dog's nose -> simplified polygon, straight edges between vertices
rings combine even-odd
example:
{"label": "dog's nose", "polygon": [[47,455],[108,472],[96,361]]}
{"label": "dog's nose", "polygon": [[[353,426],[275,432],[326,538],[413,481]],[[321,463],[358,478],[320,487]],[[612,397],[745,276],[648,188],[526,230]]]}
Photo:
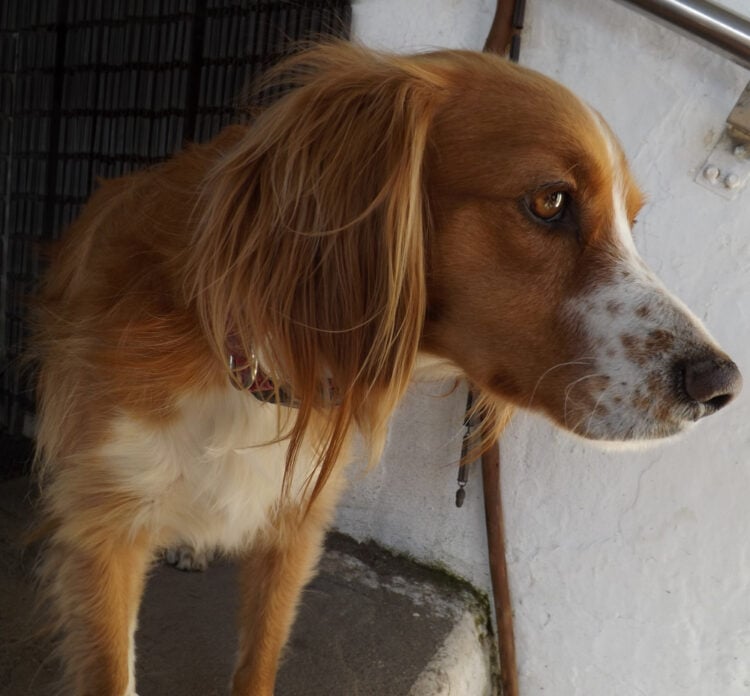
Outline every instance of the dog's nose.
{"label": "dog's nose", "polygon": [[709,408],[709,413],[718,410],[727,404],[742,390],[742,376],[735,363],[727,359],[704,359],[683,365],[684,389],[689,398]]}

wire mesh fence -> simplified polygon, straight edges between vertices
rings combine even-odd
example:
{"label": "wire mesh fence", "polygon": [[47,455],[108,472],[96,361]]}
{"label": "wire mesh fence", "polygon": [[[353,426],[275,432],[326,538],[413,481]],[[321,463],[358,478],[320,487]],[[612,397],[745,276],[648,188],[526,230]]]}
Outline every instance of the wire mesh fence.
{"label": "wire mesh fence", "polygon": [[286,1],[210,0],[4,0],[0,5],[0,360],[0,434],[16,434],[25,429],[34,399],[19,363],[24,344],[27,302],[40,271],[40,247],[57,236],[72,221],[100,178],[114,177],[162,160],[189,141],[204,141],[241,116],[240,106],[250,84],[268,67],[301,42],[348,35],[351,21],[351,0],[290,0]]}

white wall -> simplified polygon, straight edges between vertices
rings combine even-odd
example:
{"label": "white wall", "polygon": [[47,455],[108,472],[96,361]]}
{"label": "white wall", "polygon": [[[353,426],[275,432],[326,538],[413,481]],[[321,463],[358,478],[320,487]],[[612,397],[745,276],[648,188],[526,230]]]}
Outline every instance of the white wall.
{"label": "white wall", "polygon": [[[639,454],[608,454],[566,436],[535,416],[517,417],[502,441],[503,483],[522,694],[565,696],[739,696],[750,691],[750,403],[747,393],[723,412],[701,423],[681,439]],[[635,232],[643,256],[694,310],[749,376],[750,362],[750,189],[729,203],[692,182],[750,73],[609,0],[529,0],[520,61],[562,81],[603,113],[620,136],[650,201]],[[473,472],[464,509],[453,507],[464,391],[434,399],[441,385],[414,387],[396,418],[382,465],[365,478],[358,477],[338,517],[340,528],[360,538],[371,537],[429,562],[440,562],[485,589],[488,585],[479,471]],[[355,33],[365,44],[402,51],[438,46],[480,48],[490,25],[495,0],[359,0],[355,2]],[[750,15],[747,0],[724,2]]]}

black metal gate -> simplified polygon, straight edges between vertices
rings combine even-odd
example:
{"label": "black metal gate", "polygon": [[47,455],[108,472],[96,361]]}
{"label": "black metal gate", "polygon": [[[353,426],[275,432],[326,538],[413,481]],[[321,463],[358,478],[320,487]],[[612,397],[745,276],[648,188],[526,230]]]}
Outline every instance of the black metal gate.
{"label": "black metal gate", "polygon": [[56,238],[77,213],[99,177],[113,177],[161,160],[189,141],[204,141],[238,116],[238,100],[252,80],[299,42],[348,35],[351,18],[350,0],[231,1],[224,0],[2,0],[0,14],[0,434],[15,435],[24,430],[26,417],[33,411],[33,398],[18,362],[24,342],[25,307],[39,269],[38,243]]}

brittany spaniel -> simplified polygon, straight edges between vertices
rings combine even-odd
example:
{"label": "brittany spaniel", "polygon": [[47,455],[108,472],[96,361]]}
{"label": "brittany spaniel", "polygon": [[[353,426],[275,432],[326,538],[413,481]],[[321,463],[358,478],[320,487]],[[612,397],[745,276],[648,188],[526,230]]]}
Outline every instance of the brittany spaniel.
{"label": "brittany spaniel", "polygon": [[724,406],[740,389],[740,373],[687,308],[669,293],[638,256],[630,231],[643,200],[618,142],[600,116],[552,80],[488,54],[448,51],[412,56],[383,55],[344,43],[312,49],[289,60],[274,74],[285,95],[250,124],[230,127],[209,143],[191,146],[160,166],[102,184],[60,244],[44,281],[36,311],[34,346],[38,375],[38,463],[46,544],[41,569],[70,693],[81,695],[128,696],[135,694],[134,637],[145,578],[158,550],[185,541],[198,550],[216,546],[240,558],[242,593],[238,656],[232,684],[233,696],[270,696],[301,588],[313,573],[343,480],[350,434],[358,429],[376,460],[389,418],[412,377],[460,375],[476,386],[487,439],[502,427],[513,407],[531,408],[586,439],[625,441],[669,437]]}

